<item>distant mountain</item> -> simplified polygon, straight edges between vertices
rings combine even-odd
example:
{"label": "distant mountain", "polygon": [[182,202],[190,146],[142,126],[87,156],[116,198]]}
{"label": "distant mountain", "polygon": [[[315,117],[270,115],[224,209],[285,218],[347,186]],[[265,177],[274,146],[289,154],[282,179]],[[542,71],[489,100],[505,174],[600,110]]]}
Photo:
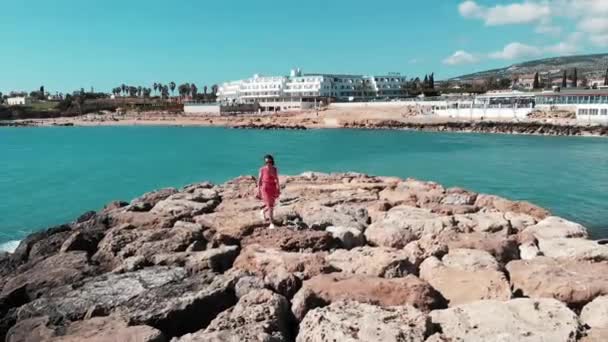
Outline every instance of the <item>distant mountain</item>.
{"label": "distant mountain", "polygon": [[543,75],[551,74],[557,76],[563,74],[563,70],[567,70],[569,74],[575,68],[577,68],[579,78],[583,77],[592,78],[599,77],[604,78],[608,66],[608,53],[604,54],[582,55],[549,58],[530,61],[512,65],[508,67],[504,68],[490,70],[469,74],[450,79],[456,81],[461,81],[479,79],[486,79],[490,77],[501,78],[510,78],[516,75],[521,75],[532,74],[538,72]]}

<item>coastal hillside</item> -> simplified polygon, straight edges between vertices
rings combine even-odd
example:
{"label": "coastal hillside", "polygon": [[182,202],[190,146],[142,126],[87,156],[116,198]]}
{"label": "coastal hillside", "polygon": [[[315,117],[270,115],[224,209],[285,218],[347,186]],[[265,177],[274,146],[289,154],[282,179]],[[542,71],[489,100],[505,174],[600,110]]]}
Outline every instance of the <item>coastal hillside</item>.
{"label": "coastal hillside", "polygon": [[261,203],[255,199],[256,179],[243,176],[217,186],[207,182],[149,192],[129,202],[114,201],[97,212],[87,212],[73,222],[29,235],[13,253],[0,257],[0,338],[9,341],[89,341],[188,342],[211,341],[412,341],[416,342],[479,341],[608,341],[608,246],[588,239],[586,227],[557,217],[533,204],[417,180],[369,176],[355,173],[323,174],[309,172],[297,176],[281,177],[282,193],[276,212],[277,229],[271,230],[260,216]]}
{"label": "coastal hillside", "polygon": [[554,74],[557,76],[565,70],[569,70],[578,69],[578,77],[599,78],[604,78],[608,65],[608,54],[595,54],[591,55],[584,55],[557,57],[534,60],[516,64],[502,68],[483,71],[452,78],[455,81],[460,81],[480,79],[486,79],[492,77],[499,79],[506,78],[511,78],[515,76],[524,74],[528,75],[536,72]]}

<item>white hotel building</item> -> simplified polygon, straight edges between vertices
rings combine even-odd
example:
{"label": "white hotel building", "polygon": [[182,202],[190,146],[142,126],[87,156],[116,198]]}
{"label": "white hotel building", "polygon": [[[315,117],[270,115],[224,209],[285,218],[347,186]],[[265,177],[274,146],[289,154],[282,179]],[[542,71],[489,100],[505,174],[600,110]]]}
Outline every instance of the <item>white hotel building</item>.
{"label": "white hotel building", "polygon": [[313,103],[317,101],[352,101],[359,99],[404,97],[406,94],[404,90],[407,82],[406,78],[396,74],[384,76],[340,75],[324,74],[302,74],[300,70],[291,70],[290,76],[263,76],[255,75],[251,78],[220,84],[218,91],[218,100],[223,103],[258,103],[263,107],[281,109],[302,108],[307,103]]}

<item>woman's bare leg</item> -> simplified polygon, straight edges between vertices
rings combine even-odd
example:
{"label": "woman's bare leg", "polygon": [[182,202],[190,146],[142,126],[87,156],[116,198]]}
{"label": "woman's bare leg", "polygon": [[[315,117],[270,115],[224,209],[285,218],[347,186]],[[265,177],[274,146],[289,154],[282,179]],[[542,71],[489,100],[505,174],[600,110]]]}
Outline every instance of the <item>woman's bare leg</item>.
{"label": "woman's bare leg", "polygon": [[268,206],[267,209],[268,216],[270,223],[270,224],[274,224],[273,208],[272,206]]}

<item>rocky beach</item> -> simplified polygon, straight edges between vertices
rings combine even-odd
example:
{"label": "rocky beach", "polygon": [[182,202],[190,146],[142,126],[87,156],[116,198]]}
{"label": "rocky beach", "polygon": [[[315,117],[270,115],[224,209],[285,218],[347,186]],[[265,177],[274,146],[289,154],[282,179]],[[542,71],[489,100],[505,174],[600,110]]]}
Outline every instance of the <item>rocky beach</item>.
{"label": "rocky beach", "polygon": [[72,222],[27,236],[13,254],[3,254],[0,260],[0,332],[5,341],[136,341],[140,342],[255,341],[593,341],[608,341],[608,246],[601,241],[591,241],[585,227],[558,217],[533,204],[412,179],[369,176],[355,173],[323,174],[310,172],[281,178],[282,194],[276,212],[278,229],[269,230],[260,215],[261,203],[254,198],[255,178],[240,177],[219,185],[203,182],[177,189],[167,188],[147,193],[129,202],[115,201],[96,212],[87,212]]}
{"label": "rocky beach", "polygon": [[83,116],[47,119],[0,121],[0,126],[19,127],[60,126],[187,126],[226,127],[242,129],[281,130],[330,129],[383,129],[440,132],[456,132],[564,136],[608,136],[608,126],[579,121],[570,117],[554,116],[552,111],[524,119],[505,118],[480,120],[476,119],[439,117],[435,115],[423,115],[406,106],[402,107],[356,108],[333,108],[317,111],[298,111],[290,112],[245,114],[218,116],[190,115],[161,112],[129,112],[119,115],[108,112],[104,114],[91,114]]}

